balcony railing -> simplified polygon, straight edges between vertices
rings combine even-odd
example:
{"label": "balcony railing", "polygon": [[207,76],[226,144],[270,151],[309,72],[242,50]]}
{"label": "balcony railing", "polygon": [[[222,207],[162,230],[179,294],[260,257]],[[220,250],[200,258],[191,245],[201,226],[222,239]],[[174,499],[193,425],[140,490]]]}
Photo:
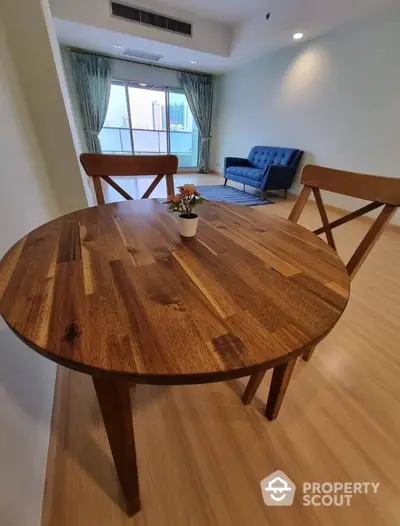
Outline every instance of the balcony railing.
{"label": "balcony railing", "polygon": [[[196,167],[198,163],[198,132],[170,131],[170,153],[178,156],[180,167]],[[168,153],[167,140],[167,132],[163,130],[156,130],[132,129],[135,154],[148,154],[159,155]],[[127,154],[132,153],[130,130],[127,128],[121,128],[103,127],[99,136],[103,153],[114,154]]]}

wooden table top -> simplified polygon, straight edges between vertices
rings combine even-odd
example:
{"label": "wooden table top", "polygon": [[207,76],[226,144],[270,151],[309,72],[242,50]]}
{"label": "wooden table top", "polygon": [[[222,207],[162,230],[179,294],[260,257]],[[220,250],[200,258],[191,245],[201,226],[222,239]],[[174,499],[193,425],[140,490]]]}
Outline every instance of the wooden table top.
{"label": "wooden table top", "polygon": [[207,203],[199,208],[200,222],[197,236],[189,240],[181,240],[176,219],[161,201],[149,199],[123,202],[90,208],[61,217],[32,231],[13,246],[0,263],[0,313],[13,331],[30,347],[62,365],[88,373],[126,376],[138,383],[180,384],[209,382],[249,375],[263,365],[276,366],[298,355],[328,334],[343,313],[349,297],[350,282],[343,262],[325,242],[304,228],[287,220],[244,207],[219,203]]}

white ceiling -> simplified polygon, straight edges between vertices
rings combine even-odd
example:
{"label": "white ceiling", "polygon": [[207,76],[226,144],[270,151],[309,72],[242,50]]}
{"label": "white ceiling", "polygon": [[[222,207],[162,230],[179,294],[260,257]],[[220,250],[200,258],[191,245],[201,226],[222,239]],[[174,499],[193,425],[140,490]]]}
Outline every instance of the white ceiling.
{"label": "white ceiling", "polygon": [[[109,16],[108,0],[52,0],[52,9],[59,41],[64,44],[117,56],[122,56],[122,51],[114,48],[113,44],[164,55],[159,64],[184,69],[190,69],[214,73],[222,73],[254,58],[282,47],[299,44],[292,41],[293,32],[302,31],[306,40],[329,32],[340,26],[368,18],[376,11],[395,5],[400,6],[400,0],[125,0],[121,1],[135,5],[145,5],[148,9],[174,15],[193,22],[193,40],[173,35],[168,32],[114,19]],[[217,40],[215,50],[211,46],[213,38]],[[265,14],[271,11],[270,21],[265,19]],[[93,8],[96,3],[99,7],[95,14]],[[195,65],[191,64],[192,59],[199,62]],[[224,47],[228,52],[220,51]]]}

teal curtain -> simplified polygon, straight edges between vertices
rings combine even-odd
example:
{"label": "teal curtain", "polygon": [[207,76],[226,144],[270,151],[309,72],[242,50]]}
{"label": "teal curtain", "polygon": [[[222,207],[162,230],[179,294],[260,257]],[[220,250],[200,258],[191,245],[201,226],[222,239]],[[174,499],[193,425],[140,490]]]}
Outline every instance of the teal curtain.
{"label": "teal curtain", "polygon": [[210,150],[213,97],[213,80],[211,76],[187,73],[179,73],[179,79],[185,94],[191,111],[199,130],[201,141],[199,159],[199,171],[202,173],[209,173],[210,169]]}
{"label": "teal curtain", "polygon": [[109,102],[111,86],[111,66],[108,58],[86,53],[71,52],[72,70],[78,96],[86,142],[89,152],[97,153],[101,153],[101,148],[100,141],[98,136],[104,124],[107,112]]}

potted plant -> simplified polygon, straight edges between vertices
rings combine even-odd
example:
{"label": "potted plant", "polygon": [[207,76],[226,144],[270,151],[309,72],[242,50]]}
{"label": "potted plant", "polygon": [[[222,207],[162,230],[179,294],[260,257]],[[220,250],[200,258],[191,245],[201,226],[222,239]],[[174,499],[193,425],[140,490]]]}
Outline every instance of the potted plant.
{"label": "potted plant", "polygon": [[198,224],[198,215],[192,212],[198,204],[202,204],[205,200],[197,190],[195,185],[191,184],[185,184],[178,187],[179,194],[169,196],[167,203],[170,212],[179,212],[179,224],[181,236],[188,238],[195,236]]}

